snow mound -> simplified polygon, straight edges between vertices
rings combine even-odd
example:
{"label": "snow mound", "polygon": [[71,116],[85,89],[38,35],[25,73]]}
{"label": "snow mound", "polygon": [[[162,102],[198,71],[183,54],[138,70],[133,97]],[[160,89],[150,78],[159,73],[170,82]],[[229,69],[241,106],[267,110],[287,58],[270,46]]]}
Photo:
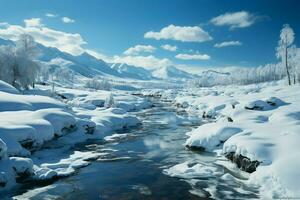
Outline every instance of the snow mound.
{"label": "snow mound", "polygon": [[203,149],[207,151],[211,151],[213,150],[221,144],[225,142],[227,139],[236,134],[242,132],[242,129],[231,125],[228,125],[228,123],[218,123],[220,124],[213,123],[209,123],[201,126],[196,129],[195,129],[190,132],[186,134],[190,136],[186,141],[185,145],[191,148],[196,148]]}
{"label": "snow mound", "polygon": [[6,111],[10,111],[31,110],[35,110],[49,108],[65,108],[66,106],[62,103],[56,100],[49,97],[33,95],[25,95],[13,94],[4,92],[0,92],[0,112]]}
{"label": "snow mound", "polygon": [[3,92],[14,94],[20,94],[18,90],[9,84],[1,80],[0,81],[0,91]]}

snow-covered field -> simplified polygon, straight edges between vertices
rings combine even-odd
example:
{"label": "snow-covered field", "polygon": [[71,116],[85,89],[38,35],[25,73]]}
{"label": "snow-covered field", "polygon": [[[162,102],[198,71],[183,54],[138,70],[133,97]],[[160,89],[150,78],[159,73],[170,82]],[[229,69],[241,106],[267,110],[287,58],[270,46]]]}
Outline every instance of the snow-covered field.
{"label": "snow-covered field", "polygon": [[69,175],[75,172],[75,169],[88,165],[90,160],[95,159],[101,155],[100,153],[87,153],[75,151],[70,155],[66,156],[63,152],[70,148],[73,144],[85,141],[88,139],[100,139],[112,134],[116,131],[129,127],[138,126],[140,122],[131,112],[137,111],[151,107],[151,103],[143,98],[131,95],[125,92],[90,91],[79,89],[71,89],[56,87],[55,95],[51,91],[50,86],[39,86],[33,90],[25,91],[23,95],[17,90],[4,82],[0,81],[0,188],[0,193],[8,191],[14,187],[19,180],[26,179],[41,181]]}
{"label": "snow-covered field", "polygon": [[[202,150],[216,153],[225,156],[236,164],[241,170],[250,172],[247,183],[260,186],[260,194],[262,199],[271,198],[300,198],[299,188],[300,166],[299,158],[300,148],[300,86],[287,86],[282,82],[271,82],[260,84],[244,86],[222,86],[207,88],[185,90],[176,92],[172,91],[164,92],[160,91],[163,97],[173,102],[174,106],[185,110],[191,114],[197,114],[202,116],[207,123],[187,133],[189,137],[186,141],[185,145],[189,148]],[[196,176],[206,170],[197,165],[190,168],[188,165],[183,163],[166,171],[172,176],[183,177]]]}

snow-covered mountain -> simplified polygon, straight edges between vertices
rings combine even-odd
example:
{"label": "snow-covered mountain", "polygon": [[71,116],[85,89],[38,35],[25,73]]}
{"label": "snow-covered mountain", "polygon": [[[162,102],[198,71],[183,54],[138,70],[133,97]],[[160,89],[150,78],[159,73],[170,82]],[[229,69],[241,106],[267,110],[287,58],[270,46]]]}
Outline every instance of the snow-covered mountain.
{"label": "snow-covered mountain", "polygon": [[192,79],[197,77],[197,76],[186,72],[177,68],[173,66],[168,66],[164,67],[157,69],[152,72],[153,76],[160,79]]}
{"label": "snow-covered mountain", "polygon": [[198,80],[200,85],[205,87],[212,86],[218,84],[228,83],[231,77],[231,73],[229,72],[222,72],[214,70],[205,70],[207,71],[203,71],[199,74],[199,78],[196,80]]}
{"label": "snow-covered mountain", "polygon": [[[161,79],[170,80],[183,80],[196,78],[197,76],[194,75],[181,70],[173,66],[169,66],[160,68],[155,70],[149,70],[142,67],[138,67],[130,65],[123,63],[108,63],[91,55],[86,52],[80,55],[76,56],[63,52],[56,48],[51,47],[47,47],[43,45],[38,43],[38,48],[40,49],[41,53],[39,60],[46,64],[56,67],[65,67],[71,69],[76,74],[89,78],[100,76],[112,79],[115,78],[127,79],[142,80],[156,80]],[[0,45],[8,45],[15,44],[9,40],[5,40],[0,38]]]}
{"label": "snow-covered mountain", "polygon": [[41,52],[41,57],[40,55],[39,59],[47,64],[48,64],[56,66],[67,67],[72,70],[76,73],[89,78],[99,75],[105,75],[107,71],[108,72],[113,71],[104,61],[100,60],[97,59],[87,54],[83,54],[78,56],[74,56],[65,52],[60,51],[56,48],[48,47],[42,46],[44,45],[39,44],[39,48]]}
{"label": "snow-covered mountain", "polygon": [[102,76],[113,78],[131,79],[140,80],[174,79],[181,79],[179,80],[187,79],[191,79],[197,76],[190,74],[175,67],[171,66],[160,68],[156,70],[148,70],[142,67],[138,67],[130,65],[123,63],[114,63],[110,64],[87,53],[86,52],[78,56],[74,56],[70,54],[61,51],[56,48],[46,47],[42,45],[38,45],[42,52],[41,60],[50,64],[58,66],[62,65],[69,68],[74,71],[74,72],[87,77]]}
{"label": "snow-covered mountain", "polygon": [[152,75],[151,71],[147,70],[146,69],[141,67],[137,67],[125,64],[126,63],[115,63],[111,65],[111,68],[117,71],[120,76],[124,78],[138,79],[141,80],[151,80],[156,78]]}

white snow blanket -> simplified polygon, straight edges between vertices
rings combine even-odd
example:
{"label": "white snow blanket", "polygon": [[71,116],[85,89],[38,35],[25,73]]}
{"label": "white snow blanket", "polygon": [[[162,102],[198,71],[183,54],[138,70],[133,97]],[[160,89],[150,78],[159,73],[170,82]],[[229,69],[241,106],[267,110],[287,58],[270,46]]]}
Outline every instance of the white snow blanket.
{"label": "white snow blanket", "polygon": [[[247,157],[252,161],[259,161],[260,164],[255,172],[250,175],[249,182],[260,185],[261,195],[261,199],[278,198],[300,198],[300,192],[299,188],[300,182],[300,163],[299,159],[300,153],[300,86],[287,86],[280,82],[278,83],[270,83],[246,86],[233,86],[219,87],[200,89],[197,91],[188,91],[192,95],[184,97],[180,96],[176,98],[176,102],[186,101],[191,106],[197,107],[202,111],[207,111],[222,105],[222,108],[214,112],[216,118],[215,122],[208,123],[188,133],[189,137],[186,142],[186,146],[202,148],[208,151],[213,151],[217,149],[222,149],[223,154],[233,153]],[[235,102],[233,107],[231,102]]]}

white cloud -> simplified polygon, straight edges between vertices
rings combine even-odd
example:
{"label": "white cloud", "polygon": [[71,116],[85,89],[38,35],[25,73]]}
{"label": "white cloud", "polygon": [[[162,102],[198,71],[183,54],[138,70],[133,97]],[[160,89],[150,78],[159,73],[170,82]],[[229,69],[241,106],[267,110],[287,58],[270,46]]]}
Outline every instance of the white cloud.
{"label": "white cloud", "polygon": [[29,19],[25,19],[24,22],[26,27],[42,27],[43,25],[41,22],[41,18],[33,18]]}
{"label": "white cloud", "polygon": [[125,55],[137,55],[142,52],[152,53],[153,52],[157,49],[156,48],[150,45],[137,45],[133,47],[131,47],[125,51],[124,52]]}
{"label": "white cloud", "polygon": [[123,57],[119,56],[115,56],[113,57],[113,61],[117,63],[125,63],[129,65],[132,65],[142,67],[149,69],[155,69],[163,67],[172,65],[173,64],[169,59],[165,58],[160,59],[160,58],[155,57],[152,55],[148,55],[150,56],[125,56]]}
{"label": "white cloud", "polygon": [[[62,51],[64,51],[74,55],[78,55],[84,52],[82,45],[87,44],[83,39],[80,34],[76,33],[69,33],[52,29],[38,23],[32,23],[34,20],[25,21],[26,25],[25,27],[18,25],[13,25],[6,23],[6,26],[0,26],[0,37],[6,39],[12,40],[14,41],[18,40],[19,36],[24,33],[29,34],[38,42],[48,47],[55,47]],[[35,21],[36,22],[41,22],[39,20]]]}
{"label": "white cloud", "polygon": [[45,16],[47,17],[54,18],[58,16],[57,14],[50,13],[46,13]]}
{"label": "white cloud", "polygon": [[75,20],[68,17],[62,17],[61,20],[65,23],[74,23],[75,21]]}
{"label": "white cloud", "polygon": [[177,50],[177,46],[174,46],[167,44],[163,45],[162,44],[161,48],[168,51],[172,51],[173,52]]}
{"label": "white cloud", "polygon": [[163,28],[158,32],[151,31],[146,33],[145,33],[144,37],[146,38],[150,38],[158,40],[163,39],[167,39],[176,40],[184,42],[202,42],[210,40],[212,40],[212,37],[205,31],[200,27],[198,26],[180,26],[170,25],[168,26]]}
{"label": "white cloud", "polygon": [[214,47],[219,48],[230,46],[240,46],[243,44],[239,41],[224,41],[226,42],[216,43],[214,46]]}
{"label": "white cloud", "polygon": [[231,29],[238,28],[243,28],[248,27],[255,23],[255,22],[257,19],[257,17],[250,13],[246,11],[242,11],[238,12],[234,12],[230,13],[230,12],[223,14],[211,19],[210,22],[217,26],[223,26],[225,25],[230,26]]}
{"label": "white cloud", "polygon": [[183,60],[209,60],[210,58],[210,56],[206,54],[200,54],[196,53],[198,54],[177,54],[175,57],[175,58]]}

